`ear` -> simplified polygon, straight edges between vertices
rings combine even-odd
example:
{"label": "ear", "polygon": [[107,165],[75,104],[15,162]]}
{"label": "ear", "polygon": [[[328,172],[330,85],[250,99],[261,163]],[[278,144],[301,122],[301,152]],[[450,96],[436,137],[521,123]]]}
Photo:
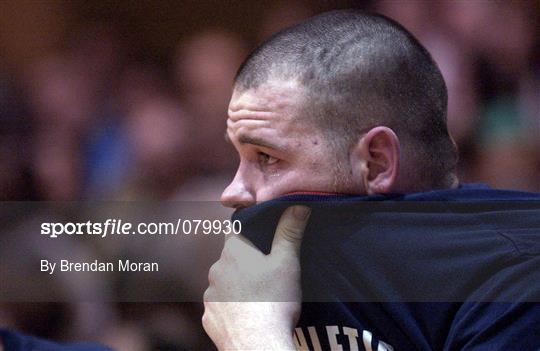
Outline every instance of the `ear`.
{"label": "ear", "polygon": [[359,142],[355,145],[351,151],[351,164],[354,176],[362,181],[367,194],[378,194],[390,193],[396,190],[399,171],[400,150],[399,139],[392,129],[383,126],[379,126],[370,130],[360,138]]}

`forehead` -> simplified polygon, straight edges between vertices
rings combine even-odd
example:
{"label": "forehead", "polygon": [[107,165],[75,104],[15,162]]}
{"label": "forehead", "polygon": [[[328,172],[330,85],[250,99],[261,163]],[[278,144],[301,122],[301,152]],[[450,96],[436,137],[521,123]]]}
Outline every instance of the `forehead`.
{"label": "forehead", "polygon": [[234,90],[229,106],[229,117],[233,120],[238,116],[249,112],[268,114],[277,113],[285,117],[292,118],[298,114],[302,103],[303,93],[304,88],[294,80],[288,81],[273,80],[262,84],[255,88],[244,90]]}

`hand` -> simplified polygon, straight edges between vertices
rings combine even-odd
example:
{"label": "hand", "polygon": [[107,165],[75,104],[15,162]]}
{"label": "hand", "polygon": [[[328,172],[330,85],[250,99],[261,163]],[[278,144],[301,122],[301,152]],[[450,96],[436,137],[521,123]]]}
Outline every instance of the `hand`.
{"label": "hand", "polygon": [[211,268],[209,274],[209,286],[204,295],[205,312],[203,316],[203,326],[219,350],[276,350],[295,349],[292,336],[301,311],[300,263],[299,259],[302,236],[310,214],[310,209],[303,206],[292,206],[284,212],[277,226],[270,255],[265,255],[243,237],[235,236],[227,239],[221,257]]}

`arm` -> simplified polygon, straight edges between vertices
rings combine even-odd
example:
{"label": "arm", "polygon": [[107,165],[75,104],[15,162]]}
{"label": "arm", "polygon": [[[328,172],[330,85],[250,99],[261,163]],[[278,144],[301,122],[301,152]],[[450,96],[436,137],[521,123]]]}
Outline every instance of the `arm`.
{"label": "arm", "polygon": [[244,350],[290,350],[295,349],[293,341],[293,330],[299,317],[301,308],[300,265],[299,258],[301,240],[310,212],[307,207],[295,206],[286,210],[280,220],[276,230],[270,255],[264,255],[247,240],[240,237],[232,237],[227,240],[220,259],[211,268],[209,274],[209,286],[204,295],[205,312],[203,316],[203,327],[219,349]]}
{"label": "arm", "polygon": [[540,350],[540,338],[538,326],[540,325],[540,303],[534,302],[468,302],[463,305],[451,329],[444,350]]}

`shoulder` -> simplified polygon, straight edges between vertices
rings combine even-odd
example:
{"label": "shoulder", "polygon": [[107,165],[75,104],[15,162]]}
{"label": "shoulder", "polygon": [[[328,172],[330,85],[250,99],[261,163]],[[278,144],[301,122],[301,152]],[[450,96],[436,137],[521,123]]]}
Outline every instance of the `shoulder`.
{"label": "shoulder", "polygon": [[21,350],[48,351],[110,351],[112,350],[99,344],[89,343],[76,343],[62,344],[39,338],[33,336],[25,335],[21,333],[10,330],[0,328],[0,338],[3,347],[3,351],[17,351]]}

